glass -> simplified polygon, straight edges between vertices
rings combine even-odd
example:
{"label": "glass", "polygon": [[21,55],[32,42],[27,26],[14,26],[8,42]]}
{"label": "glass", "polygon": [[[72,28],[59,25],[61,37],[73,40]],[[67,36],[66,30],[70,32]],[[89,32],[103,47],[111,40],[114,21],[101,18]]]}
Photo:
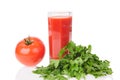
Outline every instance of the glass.
{"label": "glass", "polygon": [[61,49],[62,48],[71,40],[72,34],[72,16],[71,14],[73,13],[69,12],[48,12],[48,25],[49,39],[49,47],[50,59],[59,59],[58,54]]}

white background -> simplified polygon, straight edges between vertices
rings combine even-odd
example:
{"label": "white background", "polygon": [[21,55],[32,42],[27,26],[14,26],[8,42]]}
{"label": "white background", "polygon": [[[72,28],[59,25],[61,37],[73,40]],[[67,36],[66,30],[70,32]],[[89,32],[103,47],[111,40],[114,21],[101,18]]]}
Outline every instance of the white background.
{"label": "white background", "polygon": [[112,76],[113,76],[114,80],[119,80],[120,78],[120,28],[119,30],[120,24],[120,1],[118,0],[0,0],[0,75],[0,80],[17,80],[15,75],[18,75],[19,70],[23,68],[25,66],[18,62],[18,61],[15,56],[15,48],[17,43],[22,39],[28,36],[28,35],[33,36],[35,36],[39,38],[44,42],[46,49],[46,51],[44,59],[37,65],[39,66],[44,65],[44,66],[48,65],[49,61],[48,42],[48,32],[47,15],[48,11],[71,11],[73,16],[73,20],[72,29],[73,27],[72,36],[72,40],[77,44],[87,45],[90,44],[92,45],[92,52],[96,54],[102,59],[106,59],[110,61],[111,62],[111,66],[114,72]]}

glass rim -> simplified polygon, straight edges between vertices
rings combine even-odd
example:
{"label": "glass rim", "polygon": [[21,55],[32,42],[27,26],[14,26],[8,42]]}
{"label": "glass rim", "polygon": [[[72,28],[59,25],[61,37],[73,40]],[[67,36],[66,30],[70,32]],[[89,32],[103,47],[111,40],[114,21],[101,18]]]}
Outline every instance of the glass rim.
{"label": "glass rim", "polygon": [[52,17],[59,16],[72,16],[72,12],[68,11],[52,11],[48,12],[48,17]]}

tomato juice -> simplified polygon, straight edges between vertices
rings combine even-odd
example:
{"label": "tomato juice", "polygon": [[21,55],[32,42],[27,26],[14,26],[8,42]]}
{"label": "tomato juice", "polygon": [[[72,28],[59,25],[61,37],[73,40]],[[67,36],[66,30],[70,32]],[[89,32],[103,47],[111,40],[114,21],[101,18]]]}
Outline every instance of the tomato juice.
{"label": "tomato juice", "polygon": [[49,37],[49,45],[50,59],[59,59],[58,56],[58,54],[61,49],[62,48],[71,40],[72,32],[72,19],[71,12],[65,12],[61,13],[58,13],[60,14],[48,16],[48,23]]}

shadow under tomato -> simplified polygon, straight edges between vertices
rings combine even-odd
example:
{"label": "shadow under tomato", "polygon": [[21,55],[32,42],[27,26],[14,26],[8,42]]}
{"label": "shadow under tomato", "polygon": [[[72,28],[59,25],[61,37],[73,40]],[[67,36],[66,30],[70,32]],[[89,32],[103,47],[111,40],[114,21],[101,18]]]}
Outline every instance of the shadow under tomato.
{"label": "shadow under tomato", "polygon": [[39,77],[40,76],[33,73],[32,72],[34,68],[32,67],[22,67],[17,73],[15,79],[16,80],[43,80],[43,79]]}

